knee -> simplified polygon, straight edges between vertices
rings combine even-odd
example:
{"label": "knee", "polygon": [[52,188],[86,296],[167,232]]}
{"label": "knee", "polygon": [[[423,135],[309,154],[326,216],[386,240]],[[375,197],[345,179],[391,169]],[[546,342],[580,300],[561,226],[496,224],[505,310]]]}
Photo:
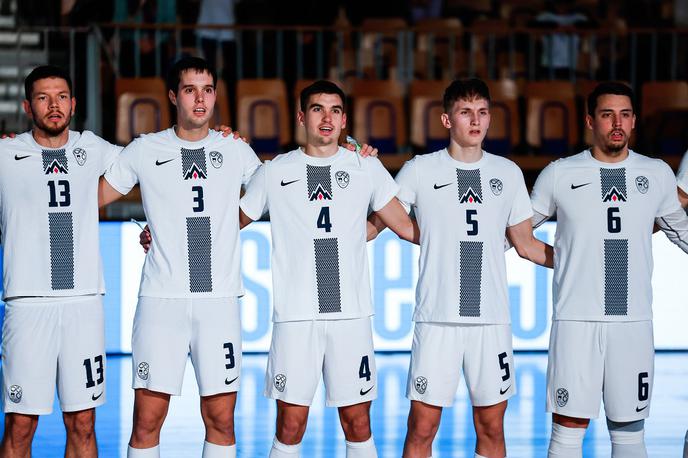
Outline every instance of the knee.
{"label": "knee", "polygon": [[37,426],[38,420],[38,416],[33,416],[13,414],[7,414],[5,418],[5,436],[14,443],[25,444],[31,442]]}
{"label": "knee", "polygon": [[280,443],[287,445],[292,445],[300,443],[305,432],[306,422],[300,418],[295,416],[286,415],[278,419],[276,435]]}
{"label": "knee", "polygon": [[204,415],[204,422],[207,429],[211,429],[223,435],[231,436],[234,432],[234,419],[233,412],[228,410],[226,411],[218,412]]}
{"label": "knee", "polygon": [[490,420],[476,421],[475,424],[476,434],[479,440],[491,442],[500,442],[504,440],[504,431],[502,418],[488,419]]}
{"label": "knee", "polygon": [[410,419],[409,424],[409,435],[412,441],[427,444],[432,442],[437,432],[440,422],[429,419],[420,419],[416,418],[414,419]]}
{"label": "knee", "polygon": [[354,442],[362,442],[370,438],[371,434],[370,423],[370,419],[368,415],[358,415],[340,419],[346,440]]}
{"label": "knee", "polygon": [[86,441],[90,440],[95,435],[95,412],[93,408],[88,410],[63,414],[64,422],[67,433],[74,438],[78,438],[79,440]]}
{"label": "knee", "polygon": [[154,411],[143,409],[135,409],[133,424],[133,435],[136,436],[149,436],[147,435],[158,433],[160,430],[164,421],[165,415],[160,415]]}

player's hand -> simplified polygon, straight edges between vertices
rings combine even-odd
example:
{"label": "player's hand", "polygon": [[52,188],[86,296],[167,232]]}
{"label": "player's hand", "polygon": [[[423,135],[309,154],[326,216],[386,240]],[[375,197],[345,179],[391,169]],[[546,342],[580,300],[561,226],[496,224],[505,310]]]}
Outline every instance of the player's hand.
{"label": "player's hand", "polygon": [[347,135],[346,139],[346,143],[342,145],[347,149],[351,151],[356,151],[363,157],[369,157],[367,156],[378,157],[378,149],[371,145],[365,144],[360,144],[352,137]]}
{"label": "player's hand", "polygon": [[225,125],[215,126],[215,130],[220,131],[224,137],[229,137],[227,136],[232,135],[234,139],[240,139],[246,143],[248,143],[246,137],[241,136],[239,132],[238,131],[234,131],[231,127]]}
{"label": "player's hand", "polygon": [[139,241],[145,253],[149,251],[152,240],[149,227],[147,224],[144,229],[140,234],[140,239]]}
{"label": "player's hand", "polygon": [[7,133],[3,133],[0,137],[1,139],[5,139],[10,138],[12,139],[16,137],[16,133],[12,132],[8,134]]}
{"label": "player's hand", "polygon": [[378,149],[370,145],[364,143],[361,147],[359,154],[363,157],[377,157],[378,155]]}

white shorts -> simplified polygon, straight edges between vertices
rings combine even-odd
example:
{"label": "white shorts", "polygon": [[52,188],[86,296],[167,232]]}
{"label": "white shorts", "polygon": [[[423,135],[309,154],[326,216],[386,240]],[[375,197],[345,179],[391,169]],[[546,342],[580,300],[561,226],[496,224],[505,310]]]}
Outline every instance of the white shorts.
{"label": "white shorts", "polygon": [[310,406],[322,374],[326,390],[326,405],[338,407],[352,405],[370,401],[377,397],[377,378],[370,317],[358,318],[360,319],[280,322],[274,324],[265,382],[265,396],[293,404]]}
{"label": "white shorts", "polygon": [[221,393],[236,392],[240,388],[241,348],[240,308],[237,297],[221,298],[178,299],[140,297],[134,319],[132,340],[133,388],[177,395],[181,393],[186,362],[190,353],[201,397]]}
{"label": "white shorts", "polygon": [[102,405],[105,401],[105,375],[104,314],[101,295],[92,296],[35,298],[24,298],[6,301],[3,327],[2,344],[2,368],[4,412],[32,415],[46,415],[52,413],[56,385],[62,411],[67,412],[81,411]]}
{"label": "white shorts", "polygon": [[614,422],[628,422],[647,418],[649,414],[654,372],[654,353],[652,321],[618,322],[553,321],[549,349],[547,381],[547,411],[578,418],[598,418],[600,402],[603,397],[606,416]]}
{"label": "white shorts", "polygon": [[511,325],[507,324],[464,324],[417,322],[414,329],[411,359],[407,384],[407,398],[434,406],[449,407],[453,405],[462,369],[473,406],[491,406],[508,399],[516,393],[513,358]]}

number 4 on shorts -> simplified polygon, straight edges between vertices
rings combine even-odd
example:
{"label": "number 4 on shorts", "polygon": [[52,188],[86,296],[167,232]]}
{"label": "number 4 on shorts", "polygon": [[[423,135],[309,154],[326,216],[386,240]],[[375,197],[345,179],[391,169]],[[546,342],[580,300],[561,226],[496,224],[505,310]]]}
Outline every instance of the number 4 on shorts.
{"label": "number 4 on shorts", "polygon": [[362,357],[359,369],[359,378],[365,378],[367,382],[371,380],[371,373],[369,365],[369,359],[368,355],[366,355]]}

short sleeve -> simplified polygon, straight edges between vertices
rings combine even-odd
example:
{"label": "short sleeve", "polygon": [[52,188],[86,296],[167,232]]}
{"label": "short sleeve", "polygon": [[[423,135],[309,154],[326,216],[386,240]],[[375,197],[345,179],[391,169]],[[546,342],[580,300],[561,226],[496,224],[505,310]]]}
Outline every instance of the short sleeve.
{"label": "short sleeve", "polygon": [[660,201],[659,210],[656,217],[661,217],[677,211],[682,211],[682,208],[678,199],[678,194],[676,190],[677,185],[675,177],[670,167],[665,163],[661,161],[662,168],[661,181],[659,184],[662,188],[661,203]]}
{"label": "short sleeve", "polygon": [[677,177],[677,181],[678,187],[680,187],[684,192],[688,193],[688,150],[684,156],[679,167]]}
{"label": "short sleeve", "polygon": [[556,204],[554,196],[555,177],[556,167],[555,163],[551,163],[541,171],[536,181],[531,194],[531,198],[532,210],[545,216],[553,216],[556,212]]}
{"label": "short sleeve", "polygon": [[379,159],[375,158],[369,158],[365,160],[368,162],[369,177],[372,185],[372,190],[370,202],[370,206],[374,212],[381,209],[391,201],[396,196],[399,191],[399,187]]}
{"label": "short sleeve", "polygon": [[533,217],[533,212],[530,198],[529,198],[522,171],[518,167],[514,165],[514,170],[511,187],[513,195],[513,199],[509,215],[508,226],[513,226]]}
{"label": "short sleeve", "polygon": [[112,163],[105,172],[104,176],[107,181],[115,190],[124,195],[128,194],[133,187],[137,184],[139,180],[137,170],[137,160],[140,141],[136,140],[126,147],[117,155]]}
{"label": "short sleeve", "polygon": [[245,193],[240,202],[240,207],[244,214],[253,220],[258,220],[268,210],[267,206],[268,202],[267,197],[267,183],[266,176],[268,164],[267,162],[255,172],[246,187]]}
{"label": "short sleeve", "polygon": [[397,195],[397,197],[404,206],[408,208],[415,205],[417,197],[417,164],[415,158],[406,162],[396,176],[395,180],[400,189]]}
{"label": "short sleeve", "polygon": [[242,140],[236,140],[241,157],[243,166],[242,175],[242,185],[247,186],[258,169],[261,165],[261,162],[252,148]]}
{"label": "short sleeve", "polygon": [[123,147],[115,145],[103,140],[102,144],[103,151],[101,167],[101,174],[104,174],[114,163],[117,159],[119,155],[123,150]]}

